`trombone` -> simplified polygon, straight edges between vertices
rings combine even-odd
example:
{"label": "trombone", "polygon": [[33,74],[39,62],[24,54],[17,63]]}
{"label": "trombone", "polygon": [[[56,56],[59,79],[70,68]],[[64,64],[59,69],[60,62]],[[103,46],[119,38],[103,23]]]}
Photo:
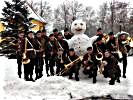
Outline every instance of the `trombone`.
{"label": "trombone", "polygon": [[69,64],[65,64],[64,66],[66,67],[56,75],[60,75],[59,76],[61,75],[68,71],[70,71],[68,70],[72,68],[72,66],[71,65],[75,63],[77,63],[82,60],[83,57],[81,56],[79,57],[73,61],[70,60],[70,58],[68,58],[70,62]]}

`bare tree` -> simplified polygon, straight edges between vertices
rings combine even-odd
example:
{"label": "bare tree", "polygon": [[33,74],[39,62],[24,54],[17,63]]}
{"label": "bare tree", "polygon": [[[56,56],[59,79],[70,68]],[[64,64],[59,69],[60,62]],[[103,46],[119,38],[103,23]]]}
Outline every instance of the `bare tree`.
{"label": "bare tree", "polygon": [[33,2],[33,0],[30,2],[31,9],[32,8],[35,12],[36,10],[36,13],[46,20],[46,22],[52,21],[53,19],[52,13],[52,9],[48,2],[46,1],[42,1],[42,0],[38,2]]}

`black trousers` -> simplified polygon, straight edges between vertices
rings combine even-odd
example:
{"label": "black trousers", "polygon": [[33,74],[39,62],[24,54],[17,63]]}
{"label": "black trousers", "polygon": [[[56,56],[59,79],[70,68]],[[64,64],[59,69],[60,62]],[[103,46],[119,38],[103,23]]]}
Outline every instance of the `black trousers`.
{"label": "black trousers", "polygon": [[127,54],[122,53],[123,59],[122,57],[123,63],[123,75],[127,74],[126,73],[127,63]]}
{"label": "black trousers", "polygon": [[31,58],[33,59],[30,59],[30,63],[26,64],[24,64],[24,78],[27,79],[31,79],[33,75],[34,66],[35,64],[34,65],[35,59]]}
{"label": "black trousers", "polygon": [[44,57],[45,60],[46,72],[47,75],[49,75],[49,71],[48,73],[49,69],[49,64],[48,55],[45,54],[45,59]]}
{"label": "black trousers", "polygon": [[[64,63],[57,62],[56,74],[59,74],[63,69],[64,71],[65,66],[64,68]],[[63,76],[65,73],[62,73]]]}
{"label": "black trousers", "polygon": [[20,76],[22,73],[22,56],[18,54],[17,53],[17,58],[18,70],[18,75]]}
{"label": "black trousers", "polygon": [[36,57],[35,60],[35,72],[37,76],[41,76],[43,71],[43,63],[44,65],[43,57]]}

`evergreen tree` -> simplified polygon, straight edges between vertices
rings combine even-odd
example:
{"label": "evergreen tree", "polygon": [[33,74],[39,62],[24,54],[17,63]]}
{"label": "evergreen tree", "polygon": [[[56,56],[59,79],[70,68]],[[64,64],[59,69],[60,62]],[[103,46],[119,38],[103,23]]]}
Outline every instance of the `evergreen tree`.
{"label": "evergreen tree", "polygon": [[5,30],[6,36],[16,36],[17,34],[20,30],[23,31],[27,32],[29,29],[31,24],[28,18],[29,13],[28,11],[28,7],[25,5],[25,1],[19,0],[12,0],[12,2],[11,3],[7,1],[5,1],[6,7],[5,7],[2,9],[3,13],[2,12],[3,18],[0,20],[2,20],[6,28],[6,32]]}

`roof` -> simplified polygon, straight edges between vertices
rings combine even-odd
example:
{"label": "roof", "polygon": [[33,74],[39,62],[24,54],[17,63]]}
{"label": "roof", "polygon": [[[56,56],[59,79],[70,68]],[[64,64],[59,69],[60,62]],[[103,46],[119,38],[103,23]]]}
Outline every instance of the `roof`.
{"label": "roof", "polygon": [[41,22],[46,23],[45,19],[43,18],[34,11],[30,6],[28,2],[26,2],[26,4],[28,8],[30,13],[29,18],[32,18]]}

